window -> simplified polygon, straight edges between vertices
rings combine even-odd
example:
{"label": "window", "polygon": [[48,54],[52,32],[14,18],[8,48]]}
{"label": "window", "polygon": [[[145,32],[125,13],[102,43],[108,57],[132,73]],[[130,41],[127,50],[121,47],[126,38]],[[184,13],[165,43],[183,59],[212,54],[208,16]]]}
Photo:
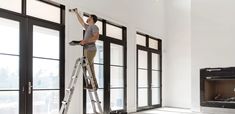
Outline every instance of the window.
{"label": "window", "polygon": [[0,53],[14,54],[19,55],[19,44],[20,26],[18,21],[9,20],[9,19],[0,18],[0,31],[1,35],[0,42]]}
{"label": "window", "polygon": [[149,38],[149,47],[154,49],[158,50],[158,41],[151,38]]}
{"label": "window", "polygon": [[[56,23],[52,20],[43,18],[46,15],[40,16],[34,15],[34,17],[26,15],[26,9],[26,3],[21,0],[0,0],[0,31],[1,35],[0,42],[0,90],[0,114],[24,114],[28,113],[33,114],[47,114],[58,113],[62,98],[64,94],[64,46],[64,30],[65,26],[60,22],[64,22],[64,14],[51,14],[51,10],[43,13],[59,17],[60,20]],[[27,3],[40,3],[39,11],[43,11],[47,7],[56,7],[60,13],[64,11],[63,7],[56,4],[34,0],[27,0]],[[34,9],[30,5],[27,10],[34,11]],[[36,12],[36,14],[40,14],[40,12]]]}
{"label": "window", "polygon": [[22,7],[22,0],[0,0],[0,8],[5,9],[19,13],[23,12],[21,11]]}
{"label": "window", "polygon": [[[36,57],[42,57],[46,58],[59,59],[59,38],[60,32],[56,30],[46,28],[38,26],[34,26],[33,29],[33,56]],[[48,51],[45,51],[46,50]]]}
{"label": "window", "polygon": [[155,108],[161,106],[161,51],[159,47],[161,40],[153,38],[143,34],[137,33],[136,37],[137,43],[137,92],[137,108],[138,110],[149,109],[155,107]]}
{"label": "window", "polygon": [[137,34],[136,37],[136,42],[137,44],[142,46],[146,46],[146,37],[142,35]]}
{"label": "window", "polygon": [[[27,0],[27,7],[25,8],[27,8],[26,12],[27,10],[27,15],[33,16],[39,18],[47,20],[54,22],[59,23],[61,22],[60,18],[61,16],[60,7],[58,7],[48,4],[45,3],[37,0]],[[45,13],[46,12],[48,13]]]}
{"label": "window", "polygon": [[107,33],[107,36],[117,39],[122,40],[122,29],[113,25],[109,24],[106,25],[107,29],[106,27],[107,31],[106,35]]}

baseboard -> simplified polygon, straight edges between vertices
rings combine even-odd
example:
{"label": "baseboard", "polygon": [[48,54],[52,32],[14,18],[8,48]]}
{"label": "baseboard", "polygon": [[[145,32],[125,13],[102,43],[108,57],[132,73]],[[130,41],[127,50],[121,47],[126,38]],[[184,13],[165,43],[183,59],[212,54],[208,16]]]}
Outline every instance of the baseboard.
{"label": "baseboard", "polygon": [[135,107],[133,107],[128,109],[127,110],[128,113],[133,113],[137,111]]}
{"label": "baseboard", "polygon": [[213,114],[234,114],[235,113],[235,109],[222,108],[218,108],[206,107],[201,107],[201,111],[204,113]]}

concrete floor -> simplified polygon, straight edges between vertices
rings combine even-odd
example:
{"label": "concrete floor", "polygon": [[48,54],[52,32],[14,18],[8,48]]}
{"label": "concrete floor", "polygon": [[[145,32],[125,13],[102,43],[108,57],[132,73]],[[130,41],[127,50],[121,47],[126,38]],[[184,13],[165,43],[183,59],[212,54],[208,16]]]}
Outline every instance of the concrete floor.
{"label": "concrete floor", "polygon": [[166,108],[162,108],[150,110],[141,112],[133,113],[134,114],[235,114],[235,110],[233,109],[228,109],[212,108],[207,108],[205,107],[201,109],[205,111],[203,112],[208,112],[206,113],[199,113],[193,112],[189,109],[184,109],[174,108],[170,108],[164,107]]}
{"label": "concrete floor", "polygon": [[200,113],[194,113],[189,110],[190,109],[185,109],[171,108],[158,108],[160,109],[155,109],[141,112],[133,113],[134,114],[202,114]]}

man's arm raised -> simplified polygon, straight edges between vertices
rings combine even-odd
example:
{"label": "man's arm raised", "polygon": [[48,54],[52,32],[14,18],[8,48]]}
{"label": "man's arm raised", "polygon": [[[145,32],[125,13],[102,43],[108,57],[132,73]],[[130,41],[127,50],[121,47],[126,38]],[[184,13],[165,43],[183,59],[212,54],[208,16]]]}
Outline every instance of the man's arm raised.
{"label": "man's arm raised", "polygon": [[75,13],[80,24],[85,28],[85,23],[83,19],[78,12],[77,8],[70,10]]}

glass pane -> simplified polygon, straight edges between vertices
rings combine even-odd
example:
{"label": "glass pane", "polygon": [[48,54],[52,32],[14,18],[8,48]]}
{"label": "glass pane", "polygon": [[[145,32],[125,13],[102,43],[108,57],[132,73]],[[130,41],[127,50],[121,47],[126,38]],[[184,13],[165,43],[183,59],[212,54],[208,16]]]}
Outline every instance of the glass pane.
{"label": "glass pane", "polygon": [[123,46],[115,44],[111,44],[111,50],[110,48],[111,58],[111,65],[118,65],[123,66]]}
{"label": "glass pane", "polygon": [[103,86],[104,84],[103,85],[104,81],[104,77],[103,72],[104,74],[103,69],[103,65],[100,65],[94,64],[95,70],[96,80],[97,78],[99,88],[104,88]]}
{"label": "glass pane", "polygon": [[1,8],[9,10],[20,13],[23,11],[21,10],[22,8],[21,9],[22,5],[21,6],[22,2],[21,1],[23,0],[0,0],[0,8]]}
{"label": "glass pane", "polygon": [[149,47],[154,49],[158,49],[158,41],[153,39],[149,38]]}
{"label": "glass pane", "polygon": [[14,56],[0,55],[0,90],[19,90],[19,58],[18,56]]}
{"label": "glass pane", "polygon": [[153,106],[155,104],[160,104],[160,89],[158,88],[152,88],[152,102]]}
{"label": "glass pane", "polygon": [[59,90],[51,90],[49,91],[33,91],[33,114],[58,114],[59,112],[59,104],[60,106],[59,99]]}
{"label": "glass pane", "polygon": [[59,89],[59,61],[54,60],[38,59],[34,58],[33,61],[33,88],[36,89]]}
{"label": "glass pane", "polygon": [[103,55],[104,51],[102,50],[104,50],[103,45],[103,41],[98,40],[97,42],[96,40],[96,44],[97,50],[96,55],[94,59],[95,64],[96,63],[100,63],[103,64],[103,57],[104,59]]}
{"label": "glass pane", "polygon": [[160,78],[160,72],[158,71],[152,71],[152,87],[160,87],[160,81],[161,83]]}
{"label": "glass pane", "polygon": [[142,35],[137,34],[136,37],[136,44],[144,46],[146,46],[146,37]]}
{"label": "glass pane", "polygon": [[111,89],[111,94],[110,92],[111,96],[110,94],[111,102],[111,104],[110,104],[112,112],[114,110],[119,110],[124,108],[124,90],[122,89]]}
{"label": "glass pane", "polygon": [[[87,92],[86,97],[87,95],[86,99],[87,97],[86,101],[87,99],[86,104],[86,110],[87,114],[93,114],[94,113],[93,110],[90,98],[87,90],[86,94]],[[103,109],[103,100],[104,102],[103,97],[103,91],[105,90],[101,89],[99,89],[97,90],[99,98],[99,100],[101,101],[101,105]]]}
{"label": "glass pane", "polygon": [[0,114],[19,114],[19,92],[17,91],[0,91]]}
{"label": "glass pane", "polygon": [[[0,53],[16,54],[19,55],[19,35],[20,37],[19,28],[19,22],[10,20],[8,19],[0,18],[0,31],[1,35],[0,40]],[[4,1],[2,0],[0,0],[0,1]],[[3,0],[6,1],[8,0]]]}
{"label": "glass pane", "polygon": [[148,87],[148,81],[147,70],[144,70],[138,69],[138,87]]}
{"label": "glass pane", "polygon": [[147,52],[146,51],[138,50],[138,68],[143,68],[147,69]]}
{"label": "glass pane", "polygon": [[106,31],[107,36],[117,39],[122,40],[122,29],[118,27],[108,24],[106,24],[106,29],[107,33]]}
{"label": "glass pane", "polygon": [[102,22],[101,21],[97,21],[95,25],[97,25],[99,29],[99,34],[103,34]]}
{"label": "glass pane", "polygon": [[50,58],[59,59],[59,50],[60,52],[59,43],[60,36],[59,35],[59,31],[46,28],[37,26],[34,26],[33,29],[34,29],[33,34],[33,56],[36,57],[43,57]]}
{"label": "glass pane", "polygon": [[152,69],[156,70],[160,70],[160,55],[158,54],[152,53]]}
{"label": "glass pane", "polygon": [[138,89],[138,107],[148,106],[148,98],[147,89]]}
{"label": "glass pane", "polygon": [[124,82],[123,76],[124,78],[123,74],[124,76],[123,70],[124,68],[123,67],[119,67],[111,66],[111,87],[124,87],[124,83],[123,80]]}
{"label": "glass pane", "polygon": [[[98,20],[98,21],[94,24],[98,26],[99,30],[99,34],[103,34],[103,31],[102,22]],[[89,18],[87,16],[83,16],[83,19],[86,23],[86,20]]]}
{"label": "glass pane", "polygon": [[39,18],[51,21],[58,23],[60,23],[60,8],[58,7],[52,6],[54,5],[47,4],[38,0],[27,0],[27,15],[33,16]]}

